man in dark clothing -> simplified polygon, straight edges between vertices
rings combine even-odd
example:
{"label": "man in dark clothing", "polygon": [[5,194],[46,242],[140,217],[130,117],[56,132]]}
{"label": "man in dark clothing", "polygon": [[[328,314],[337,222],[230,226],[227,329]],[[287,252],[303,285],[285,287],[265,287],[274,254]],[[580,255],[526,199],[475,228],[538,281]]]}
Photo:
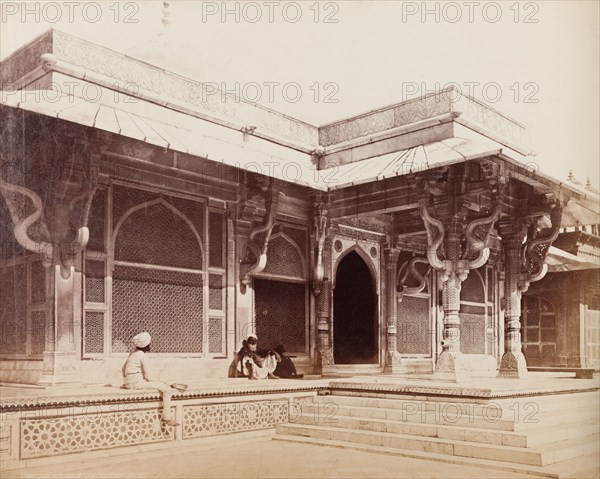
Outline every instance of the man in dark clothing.
{"label": "man in dark clothing", "polygon": [[276,368],[274,372],[275,375],[281,378],[296,378],[298,379],[303,378],[303,375],[297,373],[296,368],[291,358],[284,356],[285,350],[283,345],[279,345],[275,348],[275,352],[281,357],[281,361],[278,363]]}

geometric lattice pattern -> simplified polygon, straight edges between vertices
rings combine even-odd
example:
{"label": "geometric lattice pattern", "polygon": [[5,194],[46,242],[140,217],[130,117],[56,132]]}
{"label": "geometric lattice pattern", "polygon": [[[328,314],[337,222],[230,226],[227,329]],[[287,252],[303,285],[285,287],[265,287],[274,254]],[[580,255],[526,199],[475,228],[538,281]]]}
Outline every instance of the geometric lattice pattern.
{"label": "geometric lattice pattern", "polygon": [[88,311],[85,313],[84,326],[84,353],[101,354],[104,352],[104,312],[92,312]]}
{"label": "geometric lattice pattern", "polygon": [[306,325],[305,306],[305,296],[306,286],[302,283],[293,283],[289,282],[255,279],[254,283],[255,295],[255,312],[256,332],[259,338],[260,348],[273,349],[279,344],[284,345],[286,350],[292,352],[305,352],[305,329]]}
{"label": "geometric lattice pattern", "polygon": [[429,298],[425,297],[417,297],[404,295],[397,309],[397,348],[399,353],[404,354],[422,354],[431,355],[432,330],[430,323]]}
{"label": "geometric lattice pattern", "polygon": [[131,338],[142,331],[148,331],[152,337],[152,351],[160,353],[201,353],[203,337],[202,328],[203,314],[202,275],[170,271],[146,269],[123,266],[116,266],[113,275],[112,352],[128,352],[131,348]]}
{"label": "geometric lattice pattern", "polygon": [[209,274],[209,308],[215,310],[223,310],[223,275]]}
{"label": "geometric lattice pattern", "polygon": [[[119,231],[115,244],[115,260],[122,261],[200,270],[202,269],[202,255],[198,239],[186,221],[163,204],[155,204],[135,211],[126,218]],[[198,232],[200,238],[203,232]]]}
{"label": "geometric lattice pattern", "polygon": [[157,198],[157,194],[147,191],[135,188],[129,188],[118,185],[114,185],[112,195],[113,196],[112,207],[113,231],[118,222],[126,211],[133,207],[145,202],[153,200]]}
{"label": "geometric lattice pattern", "polygon": [[134,409],[121,412],[101,413],[91,405],[87,414],[77,415],[69,415],[65,417],[35,419],[22,421],[21,432],[21,459],[49,456],[60,454],[97,450],[129,445],[168,441],[174,439],[174,428],[160,426],[160,415],[157,408],[144,410]]}
{"label": "geometric lattice pattern", "polygon": [[41,356],[45,349],[45,317],[46,313],[42,310],[37,311],[32,311],[31,316],[31,328],[32,332],[31,337],[31,351],[32,355],[37,356]]}
{"label": "geometric lattice pattern", "polygon": [[12,266],[8,266],[0,269],[0,353],[5,354],[26,354],[26,348],[27,298],[27,265],[23,263]]}
{"label": "geometric lattice pattern", "polygon": [[267,263],[263,272],[269,274],[278,274],[300,278],[304,278],[304,274],[302,258],[295,246],[282,236],[279,236],[270,241],[268,246]]}
{"label": "geometric lattice pattern", "polygon": [[105,240],[104,235],[105,229],[104,225],[105,215],[105,191],[101,190],[97,190],[93,197],[90,209],[88,222],[89,236],[89,241],[87,245],[88,251],[104,251]]}
{"label": "geometric lattice pattern", "polygon": [[223,252],[224,248],[223,227],[223,214],[221,213],[211,211],[209,214],[209,258],[210,266],[223,267]]}
{"label": "geometric lattice pattern", "polygon": [[485,308],[465,305],[461,305],[460,316],[460,351],[465,354],[485,354],[485,344],[486,340],[493,340],[493,338],[487,338],[486,333],[486,321]]}
{"label": "geometric lattice pattern", "polygon": [[556,351],[556,313],[553,304],[545,298],[536,294],[528,294],[523,296],[522,306],[522,327],[521,332],[525,355],[528,361],[533,365],[550,365],[554,362]]}
{"label": "geometric lattice pattern", "polygon": [[209,318],[208,329],[209,353],[219,353],[223,352],[224,348],[223,341],[223,326],[224,318]]}
{"label": "geometric lattice pattern", "polygon": [[[484,284],[481,278],[477,272],[471,271],[465,280],[462,284],[460,297],[462,301],[465,301],[479,303],[485,303]],[[485,270],[482,271],[485,273]],[[485,282],[485,276],[484,279]]]}
{"label": "geometric lattice pattern", "polygon": [[177,197],[165,197],[164,199],[185,215],[190,220],[201,237],[204,235],[204,204],[200,202],[185,199]]}
{"label": "geometric lattice pattern", "polygon": [[85,300],[88,302],[105,303],[105,279],[104,262],[87,260],[85,264]]}
{"label": "geometric lattice pattern", "polygon": [[45,300],[46,278],[46,269],[41,261],[33,261],[31,264],[31,299],[32,303],[43,303]]}
{"label": "geometric lattice pattern", "polygon": [[600,367],[600,311],[597,310],[587,309],[585,321],[586,323],[585,343],[587,367],[593,367],[597,369]]}
{"label": "geometric lattice pattern", "polygon": [[[135,188],[127,188],[116,184],[113,188],[113,228],[121,218],[123,214],[131,208],[145,202],[157,199],[157,194]],[[203,203],[177,197],[166,196],[162,198],[184,214],[192,223],[202,237],[204,228],[204,207]]]}
{"label": "geometric lattice pattern", "polygon": [[[288,400],[266,400],[251,402],[197,405],[184,407],[183,438],[186,439],[217,434],[271,428],[277,424],[287,422],[288,418]],[[232,449],[232,454],[236,453]]]}
{"label": "geometric lattice pattern", "polygon": [[291,238],[298,246],[303,255],[307,254],[306,253],[307,245],[307,235],[306,230],[293,227],[285,226],[282,230],[285,234]]}

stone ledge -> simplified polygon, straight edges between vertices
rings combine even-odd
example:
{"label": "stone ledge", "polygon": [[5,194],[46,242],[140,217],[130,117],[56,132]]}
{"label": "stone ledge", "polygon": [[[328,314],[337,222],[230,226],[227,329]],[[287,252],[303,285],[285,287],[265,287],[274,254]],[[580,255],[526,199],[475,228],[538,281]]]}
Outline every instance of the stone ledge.
{"label": "stone ledge", "polygon": [[[153,390],[132,390],[113,387],[103,387],[89,388],[81,387],[53,391],[27,388],[18,392],[21,397],[7,399],[5,394],[0,395],[4,398],[0,402],[0,412],[4,413],[16,410],[26,409],[66,407],[71,406],[75,407],[102,404],[112,404],[126,402],[150,402],[160,400],[160,393]],[[327,380],[271,380],[260,383],[252,382],[242,379],[219,380],[219,384],[193,385],[186,391],[172,396],[174,402],[192,399],[237,397],[310,392],[314,393],[329,386]],[[22,389],[2,387],[6,390]]]}

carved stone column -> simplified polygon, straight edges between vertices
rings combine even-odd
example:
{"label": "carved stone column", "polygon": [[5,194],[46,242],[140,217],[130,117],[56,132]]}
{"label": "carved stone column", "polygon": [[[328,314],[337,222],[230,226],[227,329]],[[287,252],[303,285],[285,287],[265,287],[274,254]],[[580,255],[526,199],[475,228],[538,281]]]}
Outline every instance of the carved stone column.
{"label": "carved stone column", "polygon": [[505,351],[501,360],[499,375],[506,377],[523,377],[527,372],[526,361],[522,351],[521,332],[521,304],[523,284],[518,280],[521,273],[522,236],[514,236],[503,238],[505,265],[505,299],[506,303],[505,318]]}
{"label": "carved stone column", "polygon": [[314,219],[312,231],[313,247],[312,268],[313,272],[312,281],[312,287],[316,302],[315,308],[317,332],[316,337],[316,350],[315,373],[322,374],[327,370],[331,371],[335,369],[331,336],[331,328],[332,300],[333,290],[331,282],[331,271],[332,239],[328,230],[328,195],[320,193],[313,196],[312,214]]}
{"label": "carved stone column", "polygon": [[[521,303],[522,293],[527,292],[530,282],[539,281],[544,277],[547,271],[545,260],[550,246],[559,234],[562,216],[562,207],[559,201],[555,198],[553,202],[547,202],[543,207],[550,216],[551,226],[544,224],[545,215],[532,215],[514,218],[510,225],[504,225],[503,240],[506,269],[505,292],[506,303],[505,322],[505,352],[502,357],[498,377],[525,377],[527,373],[526,361],[522,351],[521,335],[520,331]],[[523,238],[527,240],[523,246]]]}
{"label": "carved stone column", "polygon": [[444,243],[446,253],[445,270],[441,273],[442,293],[442,303],[444,314],[443,320],[442,351],[436,363],[435,373],[439,376],[450,375],[455,379],[464,374],[460,348],[460,319],[459,315],[460,305],[460,296],[462,283],[467,277],[469,270],[467,265],[460,261],[461,249],[461,238],[459,233],[449,233]]}
{"label": "carved stone column", "polygon": [[331,307],[331,300],[332,292],[331,283],[328,279],[323,282],[323,288],[317,299],[317,348],[318,352],[317,367],[322,374],[326,370],[334,367],[334,362],[331,338],[331,319],[330,315]]}
{"label": "carved stone column", "polygon": [[[460,296],[462,283],[467,277],[470,270],[479,268],[486,264],[490,255],[489,245],[491,232],[496,221],[500,219],[502,211],[502,199],[507,183],[507,179],[498,164],[492,161],[481,161],[479,165],[484,182],[471,182],[473,171],[467,164],[449,168],[447,174],[413,182],[419,199],[419,212],[424,224],[427,235],[427,259],[431,267],[437,270],[441,292],[444,313],[443,322],[442,351],[436,363],[434,375],[444,379],[459,380],[467,371],[467,358],[463,358],[460,349]],[[437,213],[440,217],[434,217],[433,212]]]}
{"label": "carved stone column", "polygon": [[396,276],[397,272],[397,264],[400,250],[393,248],[384,250],[385,266],[387,289],[387,348],[386,355],[385,372],[390,373],[398,373],[403,372],[400,355],[397,349],[397,280]]}

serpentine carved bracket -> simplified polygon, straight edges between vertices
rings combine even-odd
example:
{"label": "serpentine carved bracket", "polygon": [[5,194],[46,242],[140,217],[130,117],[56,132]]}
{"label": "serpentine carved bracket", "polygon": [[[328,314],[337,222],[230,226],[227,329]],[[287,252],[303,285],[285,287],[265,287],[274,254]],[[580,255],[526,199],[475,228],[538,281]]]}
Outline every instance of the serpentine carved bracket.
{"label": "serpentine carved bracket", "polygon": [[[396,285],[396,299],[399,305],[402,301],[404,294],[416,294],[422,292],[426,285],[426,277],[429,273],[431,266],[426,258],[415,256],[400,267],[398,271]],[[410,287],[406,286],[407,278],[412,275],[420,283],[416,286]],[[416,267],[417,264],[425,264],[428,266],[424,275],[420,273]]]}
{"label": "serpentine carved bracket", "polygon": [[263,271],[266,266],[268,257],[267,256],[269,242],[277,214],[280,197],[284,194],[274,187],[273,180],[270,180],[262,195],[265,207],[265,215],[263,221],[255,226],[250,232],[245,248],[244,258],[241,263],[241,269],[240,273],[243,290],[249,285],[253,276]]}
{"label": "serpentine carved bracket", "polygon": [[492,204],[491,213],[484,217],[475,219],[470,222],[465,229],[465,235],[467,242],[467,246],[463,255],[462,259],[467,260],[469,269],[476,269],[484,265],[489,258],[490,252],[488,245],[493,224],[501,218],[501,200],[508,182],[505,177],[501,176],[492,180],[488,180],[492,193]]}
{"label": "serpentine carved bracket", "polygon": [[[50,196],[49,204],[44,204],[39,194],[31,189],[8,181],[0,176],[0,190],[6,201],[14,224],[13,231],[16,240],[24,249],[43,256],[43,261],[47,264],[59,264],[61,275],[65,280],[69,278],[76,259],[85,248],[89,239],[89,232],[87,225],[91,202],[97,186],[98,173],[97,158],[101,147],[97,141],[91,142],[83,141],[78,144],[82,149],[74,150],[73,155],[61,167],[68,175],[64,174],[53,182],[53,191],[61,193]],[[48,223],[44,215],[44,210],[53,211],[55,215],[66,218],[64,222]],[[19,196],[24,197],[26,202],[30,202],[33,212],[27,213],[31,208],[18,207],[22,200],[16,200]],[[37,224],[41,227],[37,230],[45,233],[32,235],[30,227]]]}
{"label": "serpentine carved bracket", "polygon": [[444,224],[440,219],[434,217],[429,210],[429,191],[427,183],[421,183],[421,190],[419,202],[419,212],[424,224],[427,236],[427,260],[432,267],[441,272],[440,280],[443,284],[455,273],[463,282],[471,269],[476,269],[484,265],[488,260],[490,255],[489,246],[489,241],[493,225],[501,216],[501,199],[508,181],[502,176],[496,176],[487,180],[491,192],[492,202],[491,211],[485,216],[471,220],[464,229],[464,249],[458,244],[459,252],[458,259],[448,256],[444,242],[446,235]]}
{"label": "serpentine carved bracket", "polygon": [[315,252],[315,265],[313,279],[313,289],[316,296],[320,294],[324,277],[324,266],[323,258],[328,222],[327,198],[323,195],[318,195],[313,205],[314,226]]}
{"label": "serpentine carved bracket", "polygon": [[531,222],[527,231],[527,239],[523,247],[522,256],[521,272],[518,283],[519,289],[523,292],[527,291],[529,283],[541,280],[547,273],[548,267],[545,261],[550,247],[559,235],[561,225],[563,209],[558,199],[551,206],[550,216],[551,224],[551,228],[542,228],[542,224],[543,216],[538,216]]}

